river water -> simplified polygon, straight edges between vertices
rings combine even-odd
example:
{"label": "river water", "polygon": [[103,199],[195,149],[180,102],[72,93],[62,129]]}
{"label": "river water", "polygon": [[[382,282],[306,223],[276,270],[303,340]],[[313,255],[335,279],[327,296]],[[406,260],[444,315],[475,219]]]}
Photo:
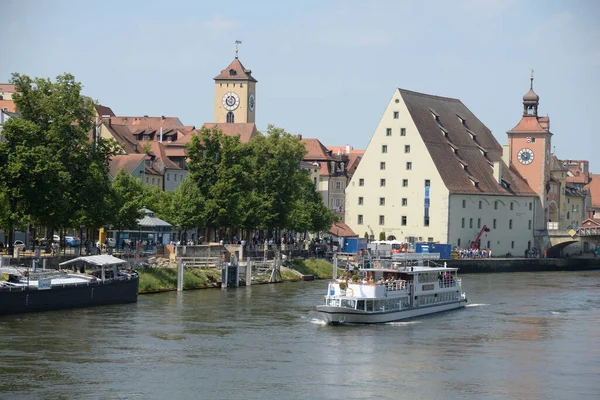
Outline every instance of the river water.
{"label": "river water", "polygon": [[463,275],[463,285],[470,303],[465,309],[402,322],[370,326],[325,326],[313,310],[326,291],[328,281],[286,283],[228,290],[215,289],[140,296],[137,304],[0,317],[0,399],[165,399],[575,399],[600,399],[600,271]]}

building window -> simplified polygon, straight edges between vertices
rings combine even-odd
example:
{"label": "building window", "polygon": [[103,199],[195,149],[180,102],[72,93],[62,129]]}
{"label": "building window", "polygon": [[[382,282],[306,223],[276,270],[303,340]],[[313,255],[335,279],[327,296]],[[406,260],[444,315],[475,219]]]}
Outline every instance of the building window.
{"label": "building window", "polygon": [[466,201],[464,198],[462,201],[462,208],[465,209],[466,207]]}
{"label": "building window", "polygon": [[407,206],[408,200],[407,202],[407,198],[402,198],[402,206]]}
{"label": "building window", "polygon": [[364,198],[362,197],[358,197],[358,205],[363,205],[364,203]]}
{"label": "building window", "polygon": [[170,175],[168,172],[167,175],[166,180],[169,181],[170,181]]}
{"label": "building window", "polygon": [[174,174],[174,181],[177,181],[177,174]]}
{"label": "building window", "polygon": [[402,184],[403,187],[407,187],[408,185],[408,179],[403,179]]}
{"label": "building window", "polygon": [[406,136],[406,128],[401,128],[400,135],[401,136]]}
{"label": "building window", "polygon": [[424,217],[424,226],[429,226],[430,222],[430,221],[429,217]]}
{"label": "building window", "polygon": [[382,153],[387,153],[387,145],[382,145]]}
{"label": "building window", "polygon": [[385,216],[381,215],[379,217],[379,225],[384,225],[385,223]]}
{"label": "building window", "polygon": [[496,229],[497,227],[497,220],[495,219],[493,219],[493,229]]}
{"label": "building window", "polygon": [[234,123],[234,119],[235,120],[233,112],[232,113],[231,111],[227,113],[226,118],[226,122],[229,123]]}
{"label": "building window", "polygon": [[472,230],[473,226],[473,218],[470,218],[469,223],[469,228],[471,228]]}
{"label": "building window", "polygon": [[359,180],[359,186],[364,186],[364,180],[365,179],[361,178]]}
{"label": "building window", "polygon": [[512,229],[513,227],[513,220],[511,219],[509,219],[509,229]]}
{"label": "building window", "polygon": [[394,117],[394,119],[399,119],[399,113],[398,111],[394,111],[393,115]]}
{"label": "building window", "polygon": [[152,177],[152,185],[156,184],[155,183],[155,179],[156,178]]}
{"label": "building window", "polygon": [[402,226],[406,226],[407,224],[407,216],[402,216],[401,220],[401,224]]}
{"label": "building window", "polygon": [[404,150],[405,153],[410,153],[410,145],[405,145]]}
{"label": "building window", "polygon": [[385,199],[384,197],[380,197],[379,202],[380,206],[384,206],[385,204]]}
{"label": "building window", "polygon": [[380,179],[380,187],[385,187],[386,185],[386,180],[384,179]]}
{"label": "building window", "polygon": [[494,204],[494,209],[497,210],[498,208],[498,201],[495,201]]}
{"label": "building window", "polygon": [[425,181],[425,187],[430,187],[430,181],[431,180],[427,179]]}
{"label": "building window", "polygon": [[340,181],[336,181],[336,189],[341,189],[342,187],[342,183]]}
{"label": "building window", "polygon": [[183,181],[184,179],[184,178],[183,174],[180,174],[180,181]]}
{"label": "building window", "polygon": [[482,202],[483,201],[479,200],[479,204],[477,205],[479,205],[479,209],[482,209]]}
{"label": "building window", "polygon": [[465,219],[464,216],[461,220],[461,228],[465,228]]}
{"label": "building window", "polygon": [[477,224],[477,228],[480,229],[481,227],[481,218],[478,218]]}
{"label": "building window", "polygon": [[531,241],[528,241],[527,249],[530,250],[531,248]]}
{"label": "building window", "polygon": [[511,248],[514,249],[514,243],[516,242],[512,241],[511,242]]}
{"label": "building window", "polygon": [[407,170],[411,170],[412,168],[412,162],[406,162],[406,168]]}
{"label": "building window", "polygon": [[386,131],[386,136],[392,136],[392,130],[391,128],[387,128]]}
{"label": "building window", "polygon": [[532,228],[532,220],[529,220],[528,223],[528,229],[531,230]]}
{"label": "building window", "polygon": [[385,170],[386,168],[386,163],[384,162],[380,162],[380,170]]}
{"label": "building window", "polygon": [[457,247],[460,247],[461,245],[461,241],[460,237],[457,241]]}
{"label": "building window", "polygon": [[510,210],[512,211],[514,208],[513,202],[511,202],[510,205]]}
{"label": "building window", "polygon": [[529,205],[529,210],[531,211],[532,210],[532,206],[533,202],[530,202]]}
{"label": "building window", "polygon": [[315,176],[313,179],[313,183],[316,184],[317,183],[317,179]]}
{"label": "building window", "polygon": [[490,243],[491,244],[489,240],[487,242],[487,249],[491,249]]}
{"label": "building window", "polygon": [[358,222],[357,220],[358,225],[362,225],[363,223],[363,215],[358,215]]}
{"label": "building window", "polygon": [[146,184],[150,183],[149,182],[149,177],[146,177]]}

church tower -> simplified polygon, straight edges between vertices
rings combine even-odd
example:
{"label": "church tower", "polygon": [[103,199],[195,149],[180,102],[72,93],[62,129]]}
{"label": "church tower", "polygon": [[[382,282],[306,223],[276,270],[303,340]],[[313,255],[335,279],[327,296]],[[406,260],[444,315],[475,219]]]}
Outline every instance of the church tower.
{"label": "church tower", "polygon": [[252,77],[251,70],[245,68],[238,58],[236,48],[236,57],[226,69],[222,70],[220,74],[214,78],[215,82],[214,115],[214,123],[255,123],[256,103],[256,86],[257,80]]}
{"label": "church tower", "polygon": [[547,208],[551,163],[551,142],[552,134],[549,130],[549,117],[538,117],[539,96],[533,91],[533,70],[532,72],[530,89],[523,97],[523,115],[519,123],[512,129],[508,131],[509,157],[511,166],[516,169],[538,195],[544,212],[544,221],[548,221],[548,212]]}

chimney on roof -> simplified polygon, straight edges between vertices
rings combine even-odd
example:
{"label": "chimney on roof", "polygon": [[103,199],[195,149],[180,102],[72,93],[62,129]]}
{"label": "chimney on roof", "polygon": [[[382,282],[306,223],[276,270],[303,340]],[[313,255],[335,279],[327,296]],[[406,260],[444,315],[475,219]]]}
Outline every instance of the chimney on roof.
{"label": "chimney on roof", "polygon": [[160,135],[159,142],[162,143],[163,141],[163,128],[161,125],[160,130]]}
{"label": "chimney on roof", "polygon": [[350,145],[346,145],[346,154],[349,154],[350,152]]}
{"label": "chimney on roof", "polygon": [[503,147],[502,159],[507,166],[510,166],[510,161],[511,157],[510,156],[510,151],[511,149],[509,144],[504,144]]}
{"label": "chimney on roof", "polygon": [[502,181],[502,162],[500,161],[494,161],[493,165],[493,169],[494,179],[495,179],[497,183],[501,185]]}
{"label": "chimney on roof", "polygon": [[302,136],[303,135],[299,134],[298,135],[299,140],[302,140]]}
{"label": "chimney on roof", "polygon": [[164,120],[165,118],[164,114],[163,116],[162,114],[161,119]]}
{"label": "chimney on roof", "polygon": [[148,115],[144,115],[144,117],[148,117]]}

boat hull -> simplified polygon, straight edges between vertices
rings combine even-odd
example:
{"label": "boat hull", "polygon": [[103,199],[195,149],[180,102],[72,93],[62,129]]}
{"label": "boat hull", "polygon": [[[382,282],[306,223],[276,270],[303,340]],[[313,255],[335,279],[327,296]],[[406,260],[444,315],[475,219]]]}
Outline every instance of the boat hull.
{"label": "boat hull", "polygon": [[435,313],[457,309],[465,307],[467,302],[465,298],[460,300],[441,304],[436,304],[387,312],[369,312],[345,308],[322,305],[317,306],[317,310],[327,323],[332,325],[347,324],[371,324],[392,322]]}
{"label": "boat hull", "polygon": [[139,276],[135,276],[125,280],[117,280],[105,282],[97,281],[86,284],[57,286],[53,285],[51,289],[41,290],[26,287],[8,290],[0,290],[0,315],[45,311],[72,308],[76,308],[112,304],[133,303],[138,301]]}

